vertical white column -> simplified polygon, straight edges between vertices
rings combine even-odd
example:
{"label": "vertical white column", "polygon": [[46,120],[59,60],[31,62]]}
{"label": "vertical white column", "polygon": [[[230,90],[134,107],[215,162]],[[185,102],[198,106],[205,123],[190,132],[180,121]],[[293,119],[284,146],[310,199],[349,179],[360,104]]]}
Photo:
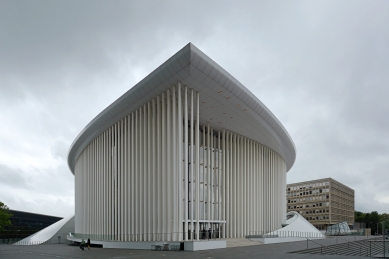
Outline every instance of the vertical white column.
{"label": "vertical white column", "polygon": [[[227,197],[226,192],[226,155],[227,151],[226,146],[226,131],[227,130],[223,129],[222,142],[222,189],[222,215],[221,219],[224,221],[226,221],[226,201]],[[225,222],[222,226],[222,238],[226,238],[226,225]]]}
{"label": "vertical white column", "polygon": [[230,156],[231,152],[230,147],[230,134],[228,130],[226,130],[226,135],[225,139],[226,145],[224,152],[225,150],[225,221],[226,221],[224,230],[226,239],[231,237],[231,219],[229,209],[230,211],[230,206],[229,206],[231,194],[230,185]]}
{"label": "vertical white column", "polygon": [[243,221],[243,192],[242,188],[243,180],[243,173],[242,175],[243,167],[242,163],[243,157],[243,152],[242,137],[238,135],[237,138],[238,142],[237,155],[238,164],[237,165],[238,168],[236,172],[236,179],[238,187],[237,192],[237,202],[236,200],[239,210],[238,208],[237,215],[237,237],[242,237]]}
{"label": "vertical white column", "polygon": [[134,173],[135,183],[135,191],[134,195],[135,207],[134,214],[135,212],[135,241],[140,241],[140,235],[139,237],[140,231],[140,222],[139,218],[140,214],[139,197],[139,179],[140,175],[139,174],[140,170],[139,165],[139,154],[141,153],[139,141],[139,124],[140,126],[139,119],[139,109],[135,111],[135,123],[134,121],[135,134],[134,139],[135,137],[135,169]]}
{"label": "vertical white column", "polygon": [[162,133],[161,128],[161,124],[162,114],[161,116],[162,108],[160,98],[160,96],[157,96],[157,183],[158,181],[157,188],[157,211],[158,219],[157,224],[158,222],[157,233],[157,241],[162,240],[162,207],[162,193],[161,189],[162,177],[162,149],[161,144],[162,140],[161,133]]}
{"label": "vertical white column", "polygon": [[148,192],[147,199],[147,233],[148,233],[147,237],[147,241],[151,241],[152,225],[153,217],[152,208],[154,197],[152,194],[153,189],[152,188],[153,184],[152,169],[153,164],[152,149],[152,137],[151,133],[152,127],[152,122],[151,124],[152,116],[151,104],[150,100],[147,104],[147,158],[145,162],[147,166],[147,177],[146,181],[147,185],[147,194]]}
{"label": "vertical white column", "polygon": [[112,127],[109,128],[108,139],[108,200],[109,206],[108,211],[109,209],[108,216],[108,239],[112,241],[113,232],[112,234],[113,227],[112,229],[113,215],[113,172],[112,168],[113,154],[112,137],[113,133],[112,131]]}
{"label": "vertical white column", "polygon": [[[83,224],[85,227],[85,232],[83,233],[88,233],[89,231],[89,222],[85,219],[89,218],[89,196],[89,185],[87,184],[85,189],[85,193],[84,194],[85,198],[84,199],[85,203],[87,203],[84,209],[84,212],[85,218],[83,218]],[[88,183],[89,181],[89,168],[90,164],[89,151],[89,144],[88,147],[86,154],[86,158],[87,160],[86,169],[85,182]]]}
{"label": "vertical white column", "polygon": [[261,211],[260,212],[262,216],[260,222],[261,231],[263,232],[265,231],[263,223],[264,219],[264,212],[265,214],[264,207],[264,169],[264,154],[263,145],[259,145],[260,159],[259,169],[260,171],[260,175],[259,179],[260,183],[260,198],[261,196],[260,203],[260,207]]}
{"label": "vertical white column", "polygon": [[[165,94],[163,91],[162,96],[162,148],[162,176],[161,174],[162,180],[162,202],[166,203],[166,189],[165,191],[166,185],[166,174],[166,158],[167,160],[166,153],[167,152],[166,145],[166,109]],[[162,230],[163,240],[166,240],[167,226],[167,222],[166,211],[161,211],[162,213]]]}
{"label": "vertical white column", "polygon": [[141,161],[142,169],[139,174],[142,174],[142,180],[141,185],[143,189],[140,198],[142,206],[142,214],[143,214],[141,218],[142,220],[142,239],[143,241],[147,241],[147,228],[148,214],[147,207],[148,209],[147,192],[147,180],[148,182],[147,175],[148,167],[149,163],[147,159],[147,113],[146,104],[144,104],[143,107],[142,125],[142,129],[140,133],[143,140],[142,143],[142,150],[143,156]]}
{"label": "vertical white column", "polygon": [[118,236],[117,235],[118,226],[117,221],[118,217],[117,213],[118,209],[117,198],[117,190],[118,192],[117,183],[117,154],[118,156],[117,147],[118,146],[117,139],[117,124],[115,124],[113,130],[113,139],[114,147],[113,166],[113,174],[114,178],[113,183],[113,190],[114,206],[113,204],[114,222],[113,228],[114,236],[114,240],[117,240]]}
{"label": "vertical white column", "polygon": [[103,207],[102,211],[103,215],[103,220],[102,224],[103,232],[103,238],[106,239],[107,231],[107,209],[108,211],[107,205],[108,207],[107,198],[107,175],[108,169],[107,171],[106,164],[108,159],[107,156],[107,152],[106,137],[107,131],[104,131],[103,136],[103,160],[102,158],[103,165],[103,186],[102,190],[103,198]]}
{"label": "vertical white column", "polygon": [[[208,153],[209,150],[207,141],[208,137],[207,127],[205,124],[202,128],[202,133],[203,153],[203,212],[202,219],[206,221],[207,219],[208,221],[208,194],[207,196],[208,190],[208,166],[209,168]],[[207,231],[207,226],[205,222],[204,222],[203,226]]]}
{"label": "vertical white column", "polygon": [[250,168],[249,161],[249,149],[248,140],[245,136],[244,140],[245,150],[244,154],[245,154],[244,164],[245,162],[245,170],[244,174],[245,178],[244,185],[244,202],[245,206],[244,217],[245,215],[244,229],[243,236],[248,235],[248,228],[250,221],[249,217],[250,213],[250,208],[248,205],[249,199],[249,195],[248,197],[247,192],[249,189],[249,185],[248,184]]}
{"label": "vertical white column", "polygon": [[255,223],[255,231],[257,231],[257,234],[261,234],[258,232],[260,231],[259,220],[262,216],[260,214],[260,199],[263,198],[259,196],[259,191],[260,187],[259,183],[260,183],[259,179],[260,175],[259,164],[260,160],[258,147],[257,143],[254,143],[254,178],[255,196],[254,198],[256,206],[254,210],[255,215],[254,219]]}
{"label": "vertical white column", "polygon": [[125,217],[126,227],[125,225],[126,233],[126,237],[125,241],[130,241],[130,235],[131,231],[130,226],[131,222],[130,221],[130,216],[131,196],[130,191],[131,193],[130,176],[130,167],[131,163],[130,156],[130,115],[127,115],[126,118],[125,137],[126,135],[125,143],[126,141],[125,154],[126,167],[125,170],[125,185],[126,191],[125,195],[126,199],[125,205]]}
{"label": "vertical white column", "polygon": [[182,221],[183,223],[182,200],[183,200],[182,193],[182,187],[183,157],[182,143],[183,135],[183,131],[182,126],[183,128],[182,119],[182,108],[181,87],[181,82],[178,82],[178,94],[177,92],[178,100],[178,116],[179,120],[178,127],[178,134],[179,138],[178,149],[178,194],[178,212],[179,218],[178,216],[179,230],[179,239],[180,241],[182,237],[181,233],[183,232]]}
{"label": "vertical white column", "polygon": [[138,241],[144,241],[143,238],[144,231],[143,230],[144,222],[143,205],[144,207],[143,200],[143,191],[144,187],[143,185],[144,173],[143,161],[144,157],[144,153],[143,138],[142,134],[144,130],[143,127],[143,107],[141,106],[138,110],[137,130],[138,148],[137,147],[138,157],[137,162],[138,166],[138,170],[136,170],[137,177],[137,198],[136,196],[137,204],[138,230]]}
{"label": "vertical white column", "polygon": [[[153,98],[152,103],[152,138],[151,142],[152,142],[152,192],[152,233],[156,233],[158,232],[157,227],[157,219],[159,215],[158,216],[157,207],[157,199],[158,195],[157,190],[157,186],[156,188],[157,183],[156,158],[157,158],[156,153],[157,146],[156,143],[156,113],[155,98]],[[152,239],[152,241],[156,241],[156,236],[157,235],[153,234]]]}
{"label": "vertical white column", "polygon": [[124,183],[125,183],[125,155],[124,151],[125,145],[125,137],[124,133],[125,123],[125,119],[124,117],[121,121],[120,136],[121,134],[121,155],[120,153],[121,160],[121,169],[120,174],[121,172],[120,181],[120,186],[121,190],[120,195],[121,195],[120,200],[121,211],[120,218],[121,228],[120,226],[121,232],[121,236],[120,240],[124,241],[126,232],[125,231],[125,204],[126,202],[125,189],[127,189]]}
{"label": "vertical white column", "polygon": [[121,237],[122,233],[122,210],[123,208],[121,202],[122,204],[122,190],[121,186],[122,178],[122,151],[121,153],[122,147],[122,140],[121,135],[122,121],[118,121],[117,126],[117,193],[116,191],[117,197],[117,232],[118,236],[117,240],[118,240],[122,241]]}
{"label": "vertical white column", "polygon": [[248,208],[247,203],[248,199],[247,194],[247,177],[248,173],[247,154],[247,138],[243,137],[242,138],[242,155],[243,159],[242,164],[243,169],[242,194],[243,200],[242,204],[243,206],[242,213],[243,211],[242,220],[242,227],[241,236],[244,236],[246,233],[247,224],[248,220],[246,216],[248,215]]}
{"label": "vertical white column", "polygon": [[199,240],[200,229],[200,225],[199,218],[200,220],[199,207],[199,199],[200,199],[199,195],[200,189],[199,191],[200,181],[199,171],[200,163],[200,156],[199,152],[200,144],[201,144],[199,130],[200,126],[199,123],[200,119],[199,114],[199,92],[196,92],[196,119],[195,132],[196,136],[195,137],[196,143],[195,147],[196,147],[196,194],[196,218],[197,222],[196,229],[196,240]]}
{"label": "vertical white column", "polygon": [[[218,163],[217,168],[217,186],[218,184],[217,193],[217,218],[215,219],[219,220],[223,220],[222,213],[222,200],[221,196],[222,190],[222,180],[223,182],[222,173],[222,161],[223,163],[221,152],[221,141],[223,140],[219,139],[222,137],[220,131],[218,131],[217,136],[217,159]],[[218,235],[220,239],[220,229],[221,225],[219,223],[219,228],[218,230],[219,232]]]}
{"label": "vertical white column", "polygon": [[[213,146],[214,141],[213,132],[213,128],[210,127],[210,124],[208,124],[208,130],[209,128],[208,135],[209,139],[208,144],[208,159],[209,157],[208,164],[208,173],[209,171],[208,180],[209,178],[208,185],[208,192],[209,198],[208,196],[209,205],[208,218],[210,221],[213,220],[213,212],[214,208],[213,201],[214,203],[213,196],[213,186],[214,166],[214,144]],[[210,226],[212,230],[212,226],[210,223],[209,228]]]}
{"label": "vertical white column", "polygon": [[[217,214],[215,214],[215,219],[220,220],[222,220],[222,215],[221,196],[221,191],[222,186],[221,181],[221,167],[222,162],[221,157],[221,134],[220,130],[218,130],[217,141],[217,154],[216,152],[217,158],[217,168],[216,172],[217,186],[216,199],[215,203],[217,208]],[[220,232],[218,234],[219,239],[221,237]],[[220,223],[219,226],[218,230],[219,232],[220,230]]]}
{"label": "vertical white column", "polygon": [[235,132],[234,135],[234,154],[233,176],[234,196],[232,205],[234,209],[234,217],[233,215],[234,223],[234,232],[233,237],[236,238],[237,236],[237,219],[238,213],[237,215],[237,210],[239,210],[239,206],[237,197],[238,187],[238,179],[237,175],[238,167],[238,160],[239,158],[237,154],[238,148],[238,138]]}
{"label": "vertical white column", "polygon": [[126,143],[126,136],[125,132],[126,124],[126,118],[125,116],[122,120],[121,135],[121,143],[122,141],[121,148],[121,196],[122,194],[121,201],[122,210],[121,217],[121,223],[122,227],[121,227],[122,235],[121,240],[125,242],[126,234],[126,208],[127,198],[125,194],[127,189],[126,182],[126,160],[127,160],[125,156],[126,152],[125,153]]}
{"label": "vertical white column", "polygon": [[136,189],[135,167],[136,163],[135,162],[136,157],[135,156],[136,145],[135,132],[135,115],[133,111],[131,114],[131,171],[130,175],[131,183],[131,209],[130,213],[131,225],[131,233],[130,231],[131,237],[130,241],[136,241],[136,216],[135,187]]}
{"label": "vertical white column", "polygon": [[187,240],[188,234],[187,235],[188,229],[188,177],[188,97],[188,88],[186,85],[184,88],[184,113],[185,111],[184,118],[184,149],[185,147],[184,154],[185,154],[184,161],[184,167],[185,165],[184,172],[184,195],[185,193],[184,202],[184,209],[185,207],[184,216],[184,223],[185,221],[184,230],[184,240]]}
{"label": "vertical white column", "polygon": [[93,183],[94,187],[93,199],[94,201],[92,213],[94,214],[93,217],[93,227],[91,233],[92,234],[98,234],[99,228],[98,226],[99,214],[95,213],[98,211],[99,201],[99,195],[98,191],[99,187],[98,177],[99,169],[99,164],[98,155],[99,155],[98,151],[99,137],[96,137],[94,141],[94,155],[93,160],[94,166]]}
{"label": "vertical white column", "polygon": [[190,187],[190,218],[191,222],[190,224],[191,234],[190,239],[193,240],[193,236],[194,226],[193,221],[194,223],[194,199],[194,193],[193,188],[195,187],[194,182],[194,171],[195,169],[193,151],[194,153],[194,100],[194,93],[193,89],[191,89],[190,94],[190,102],[191,106],[190,111],[190,178],[191,176],[190,181],[191,182]]}
{"label": "vertical white column", "polygon": [[175,86],[173,85],[171,90],[172,94],[172,157],[171,161],[172,167],[172,172],[170,181],[171,185],[170,192],[171,192],[172,210],[172,230],[173,234],[172,237],[172,241],[177,241],[178,239],[177,233],[178,229],[178,216],[176,212],[178,206],[174,199],[176,196],[176,189],[177,187],[175,183],[177,178],[177,132],[177,123],[176,100],[176,93]]}
{"label": "vertical white column", "polygon": [[[207,173],[206,185],[207,185],[206,191],[207,193],[207,197],[206,201],[207,205],[207,214],[205,219],[208,221],[211,219],[210,216],[211,204],[210,206],[211,201],[210,194],[211,187],[210,185],[211,165],[211,159],[210,152],[213,152],[211,151],[210,138],[210,133],[211,129],[210,127],[210,123],[207,124],[206,135],[206,141],[205,146],[207,147],[206,150],[206,154],[207,160],[206,158],[207,164],[207,168],[205,169]],[[209,225],[206,227],[209,228]]]}
{"label": "vertical white column", "polygon": [[166,181],[164,186],[166,194],[166,203],[167,209],[166,213],[167,219],[167,237],[170,242],[172,235],[172,210],[171,183],[172,179],[171,170],[171,163],[172,159],[171,152],[172,152],[171,147],[172,138],[171,127],[171,110],[170,89],[167,89],[166,96],[166,119],[167,123],[166,124],[167,128],[166,133],[166,140],[167,138],[166,145],[166,162],[167,160],[166,167]]}
{"label": "vertical white column", "polygon": [[[255,181],[255,176],[257,173],[255,165],[257,160],[255,156],[255,142],[253,141],[251,141],[251,176],[250,180],[251,186],[250,184],[251,192],[251,196],[252,194],[251,201],[251,229],[256,232],[257,231],[258,231],[257,227],[256,222],[255,208],[258,207],[258,203],[255,202],[255,188],[256,190]],[[257,233],[252,233],[255,234]]]}

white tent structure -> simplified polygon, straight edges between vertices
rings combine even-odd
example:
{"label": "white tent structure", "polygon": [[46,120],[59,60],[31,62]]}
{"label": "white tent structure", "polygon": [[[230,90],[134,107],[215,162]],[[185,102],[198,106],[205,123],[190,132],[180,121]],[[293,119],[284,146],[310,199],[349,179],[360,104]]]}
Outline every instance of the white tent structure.
{"label": "white tent structure", "polygon": [[285,222],[283,223],[283,227],[275,231],[266,234],[259,238],[251,238],[251,239],[260,241],[266,244],[273,243],[289,242],[298,241],[309,239],[323,239],[327,237],[322,233],[302,216],[297,212],[293,211],[288,213],[287,213]]}

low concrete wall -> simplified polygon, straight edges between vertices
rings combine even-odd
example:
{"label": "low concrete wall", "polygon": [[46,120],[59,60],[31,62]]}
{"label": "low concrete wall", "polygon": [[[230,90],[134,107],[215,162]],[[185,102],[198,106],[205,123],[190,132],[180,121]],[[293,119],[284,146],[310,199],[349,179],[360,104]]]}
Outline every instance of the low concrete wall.
{"label": "low concrete wall", "polygon": [[112,248],[131,249],[150,250],[152,245],[158,245],[163,246],[163,244],[168,243],[169,243],[170,248],[173,245],[178,245],[179,247],[180,243],[178,242],[131,242],[118,242],[106,241],[102,241],[103,243],[103,247],[106,248]]}
{"label": "low concrete wall", "polygon": [[[306,238],[300,237],[275,237],[273,238],[250,238],[250,240],[254,241],[258,241],[263,243],[264,244],[282,243],[287,242],[304,241],[306,241]],[[325,239],[325,237],[323,238],[308,238],[311,239]]]}
{"label": "low concrete wall", "polygon": [[187,251],[193,251],[208,250],[215,249],[226,248],[226,240],[214,240],[210,241],[188,241],[184,243],[184,250]]}
{"label": "low concrete wall", "polygon": [[[105,248],[115,248],[126,249],[147,250],[151,250],[152,245],[157,245],[164,246],[162,245],[168,243],[170,247],[173,245],[179,246],[181,242],[158,242],[152,241],[148,242],[144,241],[140,242],[129,242],[111,241],[91,240],[91,244],[95,244],[102,245],[104,249]],[[71,241],[77,242],[81,242],[81,238],[72,237],[68,236],[67,239]]]}
{"label": "low concrete wall", "polygon": [[[145,242],[127,242],[111,241],[107,241],[91,240],[91,244],[97,244],[101,245],[105,248],[110,248],[131,249],[150,250],[152,246],[157,245],[164,246],[162,245],[168,243],[170,248],[173,246],[180,246],[180,242],[157,242],[153,241],[149,242],[143,241]],[[226,240],[211,240],[207,241],[184,241],[184,251],[193,251],[208,250],[215,249],[226,248]],[[68,236],[67,239],[76,242],[81,242],[81,238],[77,238]]]}

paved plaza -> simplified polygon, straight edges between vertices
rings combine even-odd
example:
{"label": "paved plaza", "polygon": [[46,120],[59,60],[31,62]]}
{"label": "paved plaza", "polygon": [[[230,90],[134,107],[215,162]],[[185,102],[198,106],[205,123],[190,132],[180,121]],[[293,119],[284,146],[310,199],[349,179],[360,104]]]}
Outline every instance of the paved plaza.
{"label": "paved plaza", "polygon": [[[213,250],[193,252],[185,251],[158,251],[138,250],[116,249],[108,249],[93,247],[89,250],[81,251],[77,245],[56,244],[33,246],[0,245],[0,259],[35,259],[54,258],[89,259],[114,259],[137,258],[143,258],[147,259],[156,258],[222,258],[267,258],[271,259],[292,258],[341,258],[345,259],[350,258],[365,258],[367,257],[353,256],[319,255],[307,254],[297,254],[288,252],[306,249],[307,245],[306,241],[295,242],[276,244],[244,246]],[[324,245],[331,245],[347,241],[343,240],[336,240],[336,238],[328,238],[326,239],[317,241]],[[316,247],[312,242],[309,245],[310,248]],[[349,237],[350,241],[354,240]]]}

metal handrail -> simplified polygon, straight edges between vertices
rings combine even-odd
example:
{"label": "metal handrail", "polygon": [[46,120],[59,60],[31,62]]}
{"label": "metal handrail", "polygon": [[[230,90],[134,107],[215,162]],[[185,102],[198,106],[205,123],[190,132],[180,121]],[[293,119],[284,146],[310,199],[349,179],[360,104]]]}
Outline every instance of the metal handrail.
{"label": "metal handrail", "polygon": [[340,236],[335,237],[337,238],[337,245],[338,243],[338,238],[340,238],[346,241],[348,245],[348,247],[349,249],[349,245],[350,241]]}
{"label": "metal handrail", "polygon": [[[359,252],[361,256],[362,252],[362,248],[365,248],[368,252],[369,249],[368,246],[367,246],[364,244],[363,243],[361,244],[356,243],[356,241],[352,242],[351,242],[348,240],[342,237],[338,236],[336,237],[339,238],[340,238],[346,241],[347,241],[349,251],[350,249],[350,243],[359,247]],[[371,247],[370,249],[370,256],[371,254]],[[367,256],[368,254],[368,253],[367,251]],[[338,245],[338,242],[337,243]]]}
{"label": "metal handrail", "polygon": [[335,251],[335,252],[337,256],[337,250],[336,250],[332,248],[321,244],[310,239],[306,238],[307,240],[307,250],[308,248],[308,241],[310,241],[316,244],[320,245],[321,249],[321,255],[322,253],[322,248],[324,247],[331,250]]}
{"label": "metal handrail", "polygon": [[388,241],[384,240],[382,240],[379,238],[375,238],[372,240],[367,241],[369,242],[369,246],[370,256],[371,258],[372,252],[372,244],[374,245],[373,249],[378,249],[378,250],[382,249],[383,251],[383,255],[386,250],[385,246],[384,245],[381,247],[378,245],[377,247],[377,243],[389,242],[389,239]]}

